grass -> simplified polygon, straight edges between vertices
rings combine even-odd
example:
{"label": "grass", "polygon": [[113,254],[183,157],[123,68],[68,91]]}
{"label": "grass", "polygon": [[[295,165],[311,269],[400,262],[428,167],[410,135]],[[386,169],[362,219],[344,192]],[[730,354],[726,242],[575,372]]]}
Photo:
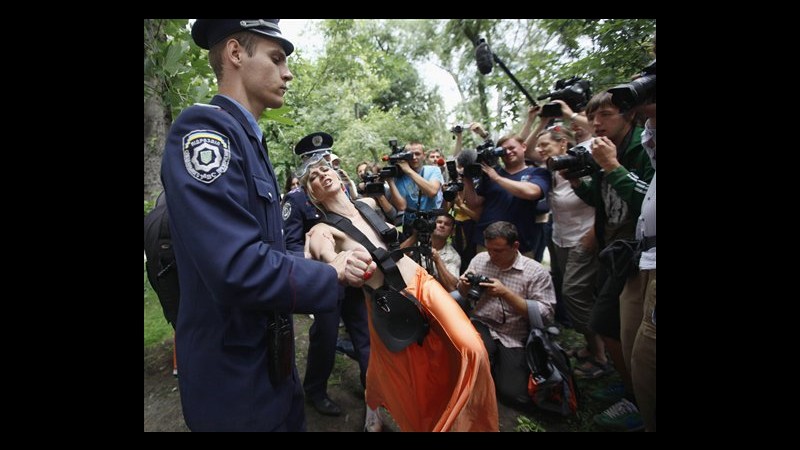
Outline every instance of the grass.
{"label": "grass", "polygon": [[156,295],[149,283],[147,279],[146,269],[144,272],[144,346],[145,348],[160,344],[167,339],[171,339],[173,334],[173,330],[170,324],[166,320],[163,314],[162,308]]}

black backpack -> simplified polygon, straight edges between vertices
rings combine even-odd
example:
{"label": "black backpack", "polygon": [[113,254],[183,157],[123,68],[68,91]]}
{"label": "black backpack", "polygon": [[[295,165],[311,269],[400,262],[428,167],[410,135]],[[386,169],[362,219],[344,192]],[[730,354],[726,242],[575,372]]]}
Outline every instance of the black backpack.
{"label": "black backpack", "polygon": [[170,236],[169,223],[165,194],[162,192],[157,199],[155,208],[144,217],[144,249],[147,260],[146,265],[148,280],[158,297],[166,320],[175,328],[177,319],[180,294],[177,269]]}
{"label": "black backpack", "polygon": [[526,343],[526,357],[530,372],[528,383],[528,393],[536,407],[566,416],[576,413],[578,393],[569,358],[553,337],[558,334],[558,329],[554,327],[546,328],[533,326]]}

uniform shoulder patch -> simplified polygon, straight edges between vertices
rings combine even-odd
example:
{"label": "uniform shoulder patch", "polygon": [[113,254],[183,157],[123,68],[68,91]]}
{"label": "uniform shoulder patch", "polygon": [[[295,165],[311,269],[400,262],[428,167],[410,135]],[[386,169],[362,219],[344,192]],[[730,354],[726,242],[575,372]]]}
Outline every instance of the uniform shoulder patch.
{"label": "uniform shoulder patch", "polygon": [[291,202],[287,200],[284,204],[282,208],[282,217],[284,221],[288,220],[291,214],[292,207]]}
{"label": "uniform shoulder patch", "polygon": [[204,183],[209,184],[216,180],[227,171],[231,155],[230,148],[230,141],[228,137],[215,131],[209,130],[194,130],[183,137],[183,157],[186,169],[193,178]]}

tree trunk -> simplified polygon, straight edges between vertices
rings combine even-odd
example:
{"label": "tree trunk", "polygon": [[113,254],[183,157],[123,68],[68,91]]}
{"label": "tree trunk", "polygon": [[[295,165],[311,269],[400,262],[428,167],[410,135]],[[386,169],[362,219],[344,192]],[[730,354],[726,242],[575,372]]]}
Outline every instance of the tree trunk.
{"label": "tree trunk", "polygon": [[[171,112],[163,100],[164,86],[164,80],[156,76],[151,76],[145,80],[144,117],[144,200],[154,200],[159,192],[163,189],[160,180],[160,166],[167,132],[171,123]],[[145,20],[145,39],[164,39],[163,33],[158,32],[158,20]],[[145,42],[144,48],[145,52],[145,58],[147,58],[147,52],[159,46]]]}

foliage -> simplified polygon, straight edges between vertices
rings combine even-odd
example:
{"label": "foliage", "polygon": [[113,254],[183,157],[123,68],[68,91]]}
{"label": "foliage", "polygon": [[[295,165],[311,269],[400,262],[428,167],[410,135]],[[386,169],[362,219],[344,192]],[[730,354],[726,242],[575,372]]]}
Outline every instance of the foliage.
{"label": "foliage", "polygon": [[144,200],[144,214],[145,216],[154,208],[156,203],[156,199],[151,199],[153,200]]}
{"label": "foliage", "polygon": [[208,63],[207,52],[192,43],[188,19],[144,19],[144,96],[159,95],[171,111],[171,117],[176,117],[182,109],[196,102],[207,102],[211,97],[212,92],[216,90],[216,79]]}
{"label": "foliage", "polygon": [[[299,162],[292,149],[302,136],[315,131],[326,131],[335,138],[334,149],[351,175],[360,160],[375,161],[388,151],[388,140],[395,138],[401,143],[419,139],[427,149],[441,147],[447,152],[452,144],[448,130],[455,123],[482,122],[495,137],[511,128],[518,129],[530,103],[497,64],[489,75],[481,75],[475,67],[474,43],[479,36],[486,39],[494,52],[532,97],[552,92],[555,80],[575,75],[591,80],[594,93],[626,81],[652,58],[648,49],[656,28],[655,19],[456,19],[388,20],[334,19],[310,22],[306,32],[323,35],[325,44],[322,54],[310,60],[299,47],[289,60],[293,76],[283,109],[267,111],[258,121],[268,135],[271,160],[281,183]],[[161,95],[174,115],[193,102],[207,102],[216,89],[215,78],[207,62],[206,52],[192,43],[187,20],[145,20],[145,95]],[[429,60],[453,76],[463,100],[447,124],[442,98],[436,88],[428,87],[417,68]]]}
{"label": "foliage", "polygon": [[520,432],[546,432],[545,428],[536,422],[532,419],[526,416],[518,416],[517,421],[518,425],[515,427],[515,431]]}

